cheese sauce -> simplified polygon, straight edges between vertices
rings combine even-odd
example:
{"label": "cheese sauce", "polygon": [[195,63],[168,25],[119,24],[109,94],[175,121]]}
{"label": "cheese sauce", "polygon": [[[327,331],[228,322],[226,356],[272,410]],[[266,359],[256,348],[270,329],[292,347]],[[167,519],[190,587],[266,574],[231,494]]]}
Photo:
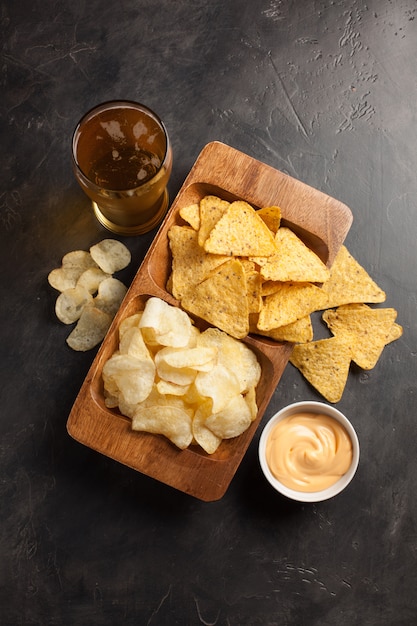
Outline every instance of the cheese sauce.
{"label": "cheese sauce", "polygon": [[352,442],[345,428],[335,419],[326,415],[307,413],[299,413],[288,417],[277,423],[269,435],[266,445],[266,459],[271,473],[287,487],[297,491],[310,492],[320,491],[331,486],[343,475],[348,471],[352,461]]}

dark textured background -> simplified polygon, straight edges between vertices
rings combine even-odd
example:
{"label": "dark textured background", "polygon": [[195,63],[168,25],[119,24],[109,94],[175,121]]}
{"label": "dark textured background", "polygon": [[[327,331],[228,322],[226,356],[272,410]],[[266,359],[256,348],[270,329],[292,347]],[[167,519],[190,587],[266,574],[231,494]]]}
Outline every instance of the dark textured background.
{"label": "dark textured background", "polygon": [[[0,257],[1,261],[0,378],[0,624],[5,625],[212,625],[405,626],[414,623],[417,612],[417,578],[416,331],[417,141],[416,114],[417,3],[413,0],[326,1],[246,0],[122,0],[113,3],[102,0],[7,0],[0,3],[1,43],[1,80]],[[69,250],[87,248],[109,234],[97,224],[70,168],[70,136],[79,117],[94,104],[112,98],[138,99],[157,111],[165,121],[172,140],[175,159],[169,194],[174,197],[202,147],[211,140],[223,141],[343,201],[353,210],[354,222],[346,242],[349,249],[387,293],[387,306],[395,306],[405,335],[387,348],[375,370],[365,373],[353,368],[340,407],[351,419],[360,437],[362,456],[353,484],[337,498],[317,505],[294,504],[276,495],[263,480],[257,461],[257,436],[222,501],[205,504],[138,474],[77,444],[66,433],[66,419],[94,355],[74,353],[64,344],[68,331],[54,316],[55,294],[46,281],[48,273]],[[303,399],[321,399],[289,365],[267,410],[265,420],[286,403]],[[121,277],[130,282],[155,233],[126,240],[134,261]]]}

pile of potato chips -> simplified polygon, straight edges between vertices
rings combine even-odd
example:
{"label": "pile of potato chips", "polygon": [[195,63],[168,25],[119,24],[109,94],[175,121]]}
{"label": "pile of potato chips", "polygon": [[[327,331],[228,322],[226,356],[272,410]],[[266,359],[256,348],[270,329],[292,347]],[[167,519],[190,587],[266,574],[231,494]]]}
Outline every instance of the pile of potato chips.
{"label": "pile of potato chips", "polygon": [[143,310],[124,319],[119,326],[119,343],[117,351],[105,362],[102,373],[106,406],[110,408],[118,407],[121,413],[132,419],[132,430],[164,435],[179,448],[184,449],[193,444],[198,444],[207,454],[213,454],[223,440],[233,438],[243,433],[257,416],[256,389],[261,373],[261,368],[254,353],[242,342],[236,340],[217,328],[209,328],[201,333],[182,309],[175,307],[156,297],[150,297]]}
{"label": "pile of potato chips", "polygon": [[48,282],[52,287],[60,292],[55,305],[55,311],[59,320],[65,324],[77,323],[67,338],[68,345],[73,349],[79,351],[86,351],[98,345],[103,339],[126,293],[127,287],[112,274],[128,266],[131,259],[130,251],[121,242],[111,239],[105,239],[91,247],[89,251],[78,250],[67,253],[63,258],[61,266],[51,271],[48,276]]}
{"label": "pile of potato chips", "polygon": [[[173,225],[168,233],[172,259],[172,271],[166,287],[185,310],[203,319],[238,339],[252,333],[296,344],[290,361],[328,401],[337,402],[341,399],[352,360],[365,369],[374,367],[384,346],[402,334],[402,328],[395,323],[396,313],[395,309],[371,309],[364,304],[385,302],[386,295],[342,245],[330,270],[322,261],[291,229],[281,223],[280,207],[272,206],[256,210],[244,201],[229,202],[212,195],[203,197],[200,202],[181,208],[180,214],[186,225]],[[325,311],[323,318],[334,337],[314,342],[311,313]]]}

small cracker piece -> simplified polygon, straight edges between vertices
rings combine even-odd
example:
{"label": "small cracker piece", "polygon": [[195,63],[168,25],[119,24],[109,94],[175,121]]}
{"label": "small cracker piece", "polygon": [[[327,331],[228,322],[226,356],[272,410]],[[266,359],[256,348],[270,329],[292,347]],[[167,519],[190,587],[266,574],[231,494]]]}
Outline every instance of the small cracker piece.
{"label": "small cracker piece", "polygon": [[373,280],[366,271],[352,256],[349,252],[346,246],[342,245],[338,252],[331,268],[328,280],[324,282],[322,287],[323,291],[327,296],[327,302],[325,308],[333,308],[344,304],[359,303],[380,303],[385,301],[386,297],[385,293]]}
{"label": "small cracker piece", "polygon": [[240,339],[245,337],[249,331],[247,291],[246,278],[242,265],[239,260],[233,259],[224,263],[210,274],[207,278],[184,294],[181,303],[182,307],[189,312],[203,319],[234,337]]}
{"label": "small cracker piece", "polygon": [[234,201],[230,205],[211,231],[204,244],[205,250],[213,254],[219,254],[248,257],[255,256],[270,256],[276,252],[277,248],[272,233],[254,209],[247,203],[243,201]]}
{"label": "small cracker piece", "polygon": [[342,398],[349,372],[351,359],[351,350],[349,345],[343,340],[337,337],[332,337],[328,339],[324,339],[309,343],[296,345],[290,357],[290,361],[320,394],[331,403],[337,403]]}

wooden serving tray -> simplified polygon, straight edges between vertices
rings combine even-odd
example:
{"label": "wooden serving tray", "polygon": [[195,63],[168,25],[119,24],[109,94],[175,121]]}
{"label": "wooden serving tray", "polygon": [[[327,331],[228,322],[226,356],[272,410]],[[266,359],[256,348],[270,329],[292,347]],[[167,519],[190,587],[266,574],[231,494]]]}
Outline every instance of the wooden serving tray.
{"label": "wooden serving tray", "polygon": [[207,144],[200,154],[173,203],[129,289],[117,315],[91,366],[70,413],[67,424],[68,434],[83,444],[144,474],[204,501],[218,500],[224,495],[252,439],[289,359],[292,348],[291,344],[277,342],[258,336],[249,336],[244,340],[257,355],[263,371],[257,389],[258,415],[248,430],[237,438],[223,441],[214,455],[208,455],[197,445],[181,451],[162,436],[132,431],[130,420],[105,406],[101,375],[103,364],[118,347],[118,327],[122,319],[143,308],[148,297],[157,296],[171,304],[178,305],[177,301],[167,292],[165,286],[171,270],[171,259],[167,233],[172,224],[184,224],[179,215],[179,209],[210,194],[229,200],[245,200],[255,208],[273,205],[281,206],[284,224],[289,225],[330,266],[352,223],[352,214],[347,206],[315,189],[222,143],[215,142]]}

